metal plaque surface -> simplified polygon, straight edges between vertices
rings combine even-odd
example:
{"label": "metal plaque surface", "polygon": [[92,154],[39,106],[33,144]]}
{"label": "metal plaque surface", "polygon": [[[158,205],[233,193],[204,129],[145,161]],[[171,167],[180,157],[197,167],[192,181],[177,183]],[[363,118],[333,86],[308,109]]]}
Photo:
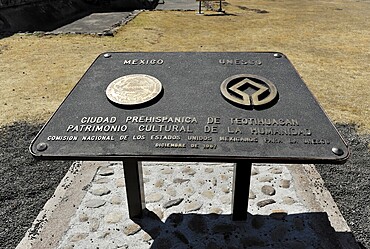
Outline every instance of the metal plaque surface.
{"label": "metal plaque surface", "polygon": [[100,55],[77,84],[31,144],[30,150],[35,157],[49,159],[118,160],[133,157],[144,160],[190,160],[223,161],[248,160],[263,162],[326,162],[337,163],[344,162],[349,156],[348,148],[288,59],[281,53],[197,53],[112,53]]}

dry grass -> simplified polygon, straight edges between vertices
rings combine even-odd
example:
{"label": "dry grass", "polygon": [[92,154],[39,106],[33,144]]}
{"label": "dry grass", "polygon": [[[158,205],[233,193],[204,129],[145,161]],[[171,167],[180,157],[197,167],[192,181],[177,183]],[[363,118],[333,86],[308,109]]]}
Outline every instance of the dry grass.
{"label": "dry grass", "polygon": [[79,35],[67,35],[38,37],[33,35],[16,35],[0,40],[0,104],[1,110],[0,125],[8,124],[18,120],[35,121],[45,121],[56,109],[64,98],[98,55],[106,51],[280,51],[288,56],[311,90],[333,121],[357,124],[362,132],[370,133],[370,82],[370,23],[367,18],[370,11],[370,1],[359,2],[354,0],[288,0],[284,1],[260,0],[230,0],[225,9],[231,15],[209,15],[216,12],[207,12],[205,16],[197,15],[192,11],[183,12],[175,11],[150,11],[142,13],[127,25],[121,28],[114,37],[98,37]]}

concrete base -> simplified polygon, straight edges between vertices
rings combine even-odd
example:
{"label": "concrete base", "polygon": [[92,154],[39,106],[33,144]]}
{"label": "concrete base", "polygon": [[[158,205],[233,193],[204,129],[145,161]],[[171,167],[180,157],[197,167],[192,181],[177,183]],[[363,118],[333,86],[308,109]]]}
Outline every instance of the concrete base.
{"label": "concrete base", "polygon": [[294,165],[254,164],[252,168],[251,186],[247,221],[235,222],[231,220],[231,192],[233,165],[213,163],[143,163],[144,183],[147,210],[143,219],[131,220],[128,215],[123,168],[121,162],[84,162],[73,164],[69,172],[58,187],[53,197],[48,202],[16,249],[43,248],[182,248],[189,246],[196,248],[224,248],[229,245],[238,248],[248,247],[272,248],[359,248],[350,230],[318,173],[313,165]]}

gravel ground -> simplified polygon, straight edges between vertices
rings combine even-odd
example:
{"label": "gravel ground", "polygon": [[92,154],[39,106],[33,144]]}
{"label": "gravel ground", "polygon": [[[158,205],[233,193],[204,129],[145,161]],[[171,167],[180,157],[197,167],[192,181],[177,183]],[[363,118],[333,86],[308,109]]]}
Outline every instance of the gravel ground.
{"label": "gravel ground", "polygon": [[39,161],[34,160],[28,151],[29,144],[33,138],[41,128],[41,125],[32,125],[25,123],[16,123],[12,125],[0,128],[0,157],[1,159],[0,174],[0,249],[14,248],[20,241],[46,202],[53,194],[57,186],[66,173],[72,162],[61,162]]}
{"label": "gravel ground", "polygon": [[347,125],[339,124],[337,128],[349,145],[352,154],[349,160],[343,165],[316,165],[316,168],[324,180],[327,187],[334,199],[347,222],[353,232],[356,239],[363,248],[370,248],[370,205],[369,201],[370,191],[370,154],[369,149],[370,135],[360,136],[356,133],[355,125]]}
{"label": "gravel ground", "polygon": [[[45,203],[52,195],[56,187],[69,168],[72,162],[35,161],[28,151],[28,146],[41,127],[41,125],[33,125],[26,123],[17,123],[0,128],[0,156],[1,160],[0,175],[0,227],[0,249],[14,248],[18,244]],[[326,183],[327,187],[333,196],[358,241],[363,248],[370,248],[370,205],[368,201],[370,194],[370,155],[368,146],[370,139],[370,135],[362,136],[357,135],[354,125],[337,125],[339,130],[351,147],[353,157],[344,165],[317,165],[318,170]]]}

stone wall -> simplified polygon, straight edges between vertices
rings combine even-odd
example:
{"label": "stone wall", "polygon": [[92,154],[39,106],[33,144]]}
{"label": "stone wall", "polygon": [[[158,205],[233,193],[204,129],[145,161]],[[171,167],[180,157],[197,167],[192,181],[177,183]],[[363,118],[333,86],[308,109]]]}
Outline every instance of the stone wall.
{"label": "stone wall", "polygon": [[5,8],[17,6],[19,6],[32,3],[40,2],[43,0],[0,0],[0,9]]}
{"label": "stone wall", "polygon": [[5,34],[9,34],[19,32],[50,31],[85,16],[95,12],[131,11],[137,9],[151,9],[155,7],[159,0],[0,0],[0,38]]}

